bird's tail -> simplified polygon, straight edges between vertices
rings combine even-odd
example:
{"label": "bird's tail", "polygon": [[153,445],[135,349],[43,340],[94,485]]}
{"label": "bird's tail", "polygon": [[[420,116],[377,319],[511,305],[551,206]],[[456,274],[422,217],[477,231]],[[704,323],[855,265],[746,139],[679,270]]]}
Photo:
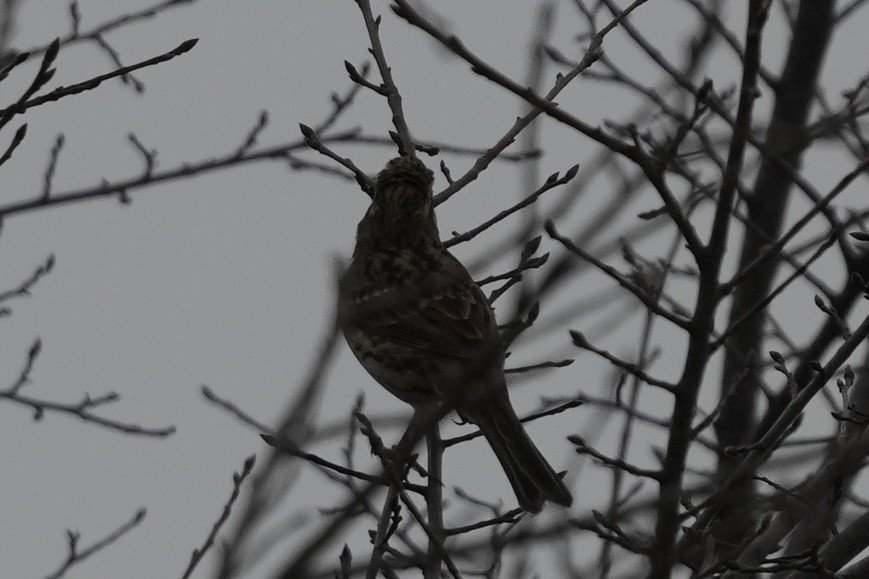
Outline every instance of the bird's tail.
{"label": "bird's tail", "polygon": [[528,435],[506,396],[502,397],[497,393],[491,397],[474,405],[474,408],[463,409],[462,414],[477,425],[490,445],[503,468],[517,498],[519,505],[523,510],[536,513],[541,510],[544,499],[569,507],[572,503],[572,496],[558,475],[542,455]]}

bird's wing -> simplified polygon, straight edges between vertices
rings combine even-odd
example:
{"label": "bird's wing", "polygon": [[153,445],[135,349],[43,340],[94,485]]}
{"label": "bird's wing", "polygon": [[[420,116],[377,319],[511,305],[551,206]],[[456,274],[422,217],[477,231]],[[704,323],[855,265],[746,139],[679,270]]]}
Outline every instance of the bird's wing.
{"label": "bird's wing", "polygon": [[480,350],[491,346],[494,340],[500,339],[493,313],[484,295],[460,265],[460,274],[450,268],[424,277],[412,286],[402,285],[356,296],[347,322],[403,348],[419,350],[420,354],[430,354],[469,359],[479,356]]}

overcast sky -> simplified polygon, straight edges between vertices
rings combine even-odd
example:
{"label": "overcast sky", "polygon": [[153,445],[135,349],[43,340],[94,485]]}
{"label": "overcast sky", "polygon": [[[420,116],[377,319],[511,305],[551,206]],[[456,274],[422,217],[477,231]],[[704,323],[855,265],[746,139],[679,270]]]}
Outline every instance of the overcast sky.
{"label": "overcast sky", "polygon": [[[245,456],[266,453],[258,434],[203,400],[199,385],[206,384],[263,422],[275,424],[305,374],[330,321],[334,257],[348,259],[367,199],[354,184],[315,172],[294,172],[284,163],[273,160],[133,192],[129,206],[107,198],[8,218],[0,234],[0,291],[16,285],[52,253],[57,266],[26,298],[13,300],[0,337],[0,387],[13,383],[36,336],[43,345],[26,391],[40,398],[70,402],[116,390],[122,400],[101,410],[104,416],[149,427],[176,426],[177,433],[165,440],[126,436],[50,412],[37,423],[28,409],[0,400],[0,514],[0,575],[38,579],[55,570],[66,554],[65,529],[78,529],[86,546],[128,520],[141,506],[149,510],[145,522],[109,549],[75,568],[67,576],[98,579],[178,577],[216,519]],[[357,7],[352,1],[201,0],[106,35],[126,65],[163,53],[192,37],[200,41],[187,55],[135,74],[146,85],[143,95],[114,79],[98,89],[29,111],[0,134],[1,149],[24,119],[29,133],[13,159],[0,169],[2,203],[37,196],[57,133],[66,135],[52,189],[61,192],[140,174],[144,165],[126,136],[132,131],[146,147],[158,150],[159,169],[233,152],[265,109],[271,122],[259,140],[263,146],[299,139],[298,123],[317,125],[331,110],[329,94],[350,89],[344,59],[359,65],[367,59],[368,39]],[[483,148],[493,145],[523,109],[517,100],[470,73],[464,65],[392,15],[385,2],[373,2],[383,17],[383,43],[402,94],[412,132],[425,139]],[[519,81],[526,77],[527,49],[536,16],[534,3],[517,0],[497,3],[454,1],[435,3],[446,24],[476,52]],[[499,164],[438,214],[442,232],[465,231],[523,195],[517,168]],[[344,417],[362,391],[370,409],[404,410],[360,369],[343,344],[322,403],[324,423]],[[854,16],[835,41],[823,82],[833,97],[867,71],[865,36],[869,12]],[[531,381],[513,395],[521,414],[535,408],[540,397],[603,392],[612,378],[605,364],[584,355],[582,370],[561,379]],[[12,45],[20,49],[43,45],[71,29],[67,4],[54,0],[23,0]],[[693,23],[673,0],[646,5],[635,18],[666,54],[678,55]],[[77,82],[114,69],[103,50],[85,43],[62,49],[50,87]],[[583,163],[596,151],[588,142],[548,122],[542,176]],[[621,116],[631,105],[590,84],[569,91],[563,105],[590,123]],[[465,461],[492,475],[472,480],[456,463],[446,466],[468,490],[512,496],[492,456],[483,445],[470,446]],[[531,433],[558,469],[573,464],[564,434],[581,431],[583,408],[564,421],[532,426]],[[392,126],[384,100],[366,92],[338,124],[383,137]],[[145,1],[81,0],[81,30],[150,4]],[[553,44],[573,60],[583,53],[574,39],[581,24],[569,2],[559,2]],[[766,66],[777,71],[787,38],[779,15],[772,20],[764,45]],[[341,149],[368,172],[375,173],[396,151],[391,147]],[[35,71],[35,61],[0,85],[0,107],[13,102]],[[642,77],[644,61],[615,36],[604,48]],[[823,190],[850,168],[825,165],[823,156],[806,166]],[[516,354],[517,361],[532,362],[541,351],[573,356],[565,333],[556,340]],[[740,78],[733,59],[715,58],[708,73],[720,87]],[[329,505],[320,495],[324,479],[306,475],[296,496],[311,496],[310,506]],[[471,157],[446,157],[455,175],[470,165]],[[602,204],[609,193],[603,188],[587,203]],[[460,257],[480,257],[475,247],[461,248]],[[634,343],[630,336],[607,343],[612,348]],[[588,508],[585,491],[578,493],[576,509]],[[480,243],[493,246],[507,229]],[[741,32],[742,13],[729,15]],[[209,577],[210,560],[196,576]],[[312,152],[304,158],[329,163]]]}

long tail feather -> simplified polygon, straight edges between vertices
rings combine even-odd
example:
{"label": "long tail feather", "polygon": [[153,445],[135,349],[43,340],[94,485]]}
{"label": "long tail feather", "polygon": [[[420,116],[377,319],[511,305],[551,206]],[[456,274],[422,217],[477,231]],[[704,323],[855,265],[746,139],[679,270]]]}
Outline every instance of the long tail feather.
{"label": "long tail feather", "polygon": [[517,497],[520,507],[529,512],[539,512],[545,499],[566,506],[572,505],[572,496],[558,475],[542,455],[528,435],[509,403],[496,396],[463,412],[478,426],[489,443],[502,466]]}

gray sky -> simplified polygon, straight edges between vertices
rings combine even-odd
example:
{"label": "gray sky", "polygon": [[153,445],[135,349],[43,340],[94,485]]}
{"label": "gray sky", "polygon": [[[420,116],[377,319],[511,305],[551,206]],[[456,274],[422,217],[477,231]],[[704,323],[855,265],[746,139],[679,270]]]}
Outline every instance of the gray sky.
{"label": "gray sky", "polygon": [[[1,384],[14,382],[33,338],[41,337],[42,351],[26,389],[30,395],[64,402],[117,390],[123,400],[102,410],[106,416],[151,427],[175,425],[179,432],[164,441],[125,436],[52,413],[36,424],[27,409],[0,401],[0,436],[4,466],[0,482],[0,572],[6,577],[44,577],[66,556],[65,528],[77,529],[87,546],[146,507],[147,520],[112,547],[72,570],[69,577],[142,579],[180,576],[192,549],[202,542],[231,490],[231,476],[249,454],[265,452],[257,434],[202,400],[199,385],[206,384],[262,421],[274,424],[302,378],[330,319],[333,256],[349,257],[356,225],[368,201],[355,185],[316,173],[293,172],[283,163],[270,161],[134,192],[129,207],[112,200],[93,201],[17,216],[5,222],[0,237],[1,290],[17,284],[51,253],[57,257],[56,270],[38,284],[30,298],[15,300],[0,339]],[[11,162],[1,168],[3,202],[39,195],[50,149],[59,131],[66,135],[53,186],[59,192],[135,175],[142,171],[142,159],[126,141],[129,131],[158,152],[160,169],[231,152],[241,143],[262,109],[269,110],[270,125],[259,139],[264,146],[298,139],[298,123],[317,124],[330,112],[329,93],[349,89],[344,59],[359,65],[367,58],[367,37],[355,2],[210,1],[177,8],[107,36],[126,65],[159,54],[194,36],[200,43],[184,57],[136,73],[147,89],[141,96],[119,82],[27,112],[29,135]],[[495,143],[522,109],[517,100],[480,79],[418,32],[394,18],[384,2],[373,3],[384,16],[383,40],[415,136],[485,149]],[[438,2],[444,20],[475,52],[518,80],[524,78],[535,3],[513,2]],[[521,196],[519,170],[498,164],[438,214],[442,232],[464,231]],[[363,390],[369,408],[404,410],[359,368],[343,344],[322,405],[324,417],[340,419]],[[604,392],[611,379],[607,366],[584,354],[581,369],[556,380],[530,380],[512,396],[520,413],[536,408],[538,397]],[[864,32],[869,23],[865,9],[844,28],[835,43],[823,81],[832,98],[867,70]],[[41,45],[70,30],[67,4],[43,0],[23,0],[13,45],[20,48]],[[471,491],[514,499],[489,450],[477,443],[445,472]],[[654,2],[640,11],[643,30],[669,55],[678,55],[691,21],[672,16],[680,2]],[[579,83],[561,100],[575,114],[591,122],[619,117],[633,104],[592,83]],[[587,141],[547,122],[542,176],[584,162],[595,152]],[[103,52],[88,43],[62,50],[51,86],[77,82],[113,69]],[[558,469],[573,464],[564,434],[578,431],[585,409],[565,419],[532,426],[529,431]],[[362,126],[369,134],[383,136],[390,127],[386,102],[366,92],[338,127]],[[82,0],[82,30],[149,2]],[[569,2],[560,2],[554,44],[572,59],[582,55],[572,38],[580,24]],[[396,153],[393,149],[349,147],[341,150],[372,174]],[[766,65],[776,71],[787,39],[777,15],[765,39]],[[807,168],[823,191],[850,168],[810,157]],[[573,355],[563,332],[552,341],[517,352],[516,361],[531,362],[547,350]],[[641,74],[646,63],[615,34],[604,49],[622,57],[626,67]],[[35,71],[34,62],[3,82],[0,98],[5,107]],[[307,474],[294,497],[312,496],[311,506],[325,506],[323,478]],[[718,88],[739,78],[733,59],[720,57],[709,70]],[[457,254],[474,257],[509,232],[509,226]],[[484,465],[492,477],[469,479],[466,465]],[[471,158],[448,157],[454,175],[471,165]],[[800,311],[790,321],[795,324],[818,320],[820,313]],[[617,349],[634,341],[615,336],[605,345]],[[603,204],[609,192],[603,188],[587,204]],[[586,509],[592,501],[581,492],[575,508]],[[20,118],[3,132],[4,148]],[[196,576],[208,577],[210,560]],[[757,108],[765,117],[768,99]]]}

